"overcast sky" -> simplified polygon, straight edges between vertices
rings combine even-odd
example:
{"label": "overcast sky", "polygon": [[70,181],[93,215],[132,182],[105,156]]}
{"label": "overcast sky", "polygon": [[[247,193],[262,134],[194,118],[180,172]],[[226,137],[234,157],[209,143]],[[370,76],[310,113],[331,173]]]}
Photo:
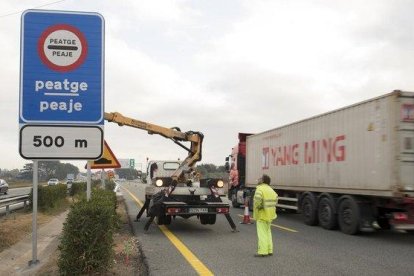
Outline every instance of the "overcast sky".
{"label": "overcast sky", "polygon": [[[236,143],[238,132],[257,133],[387,93],[395,89],[414,91],[414,1],[367,0],[363,1],[306,0],[238,1],[234,0],[174,1],[121,1],[99,0],[91,1],[1,0],[0,5],[0,86],[1,117],[0,122],[1,169],[20,168],[29,161],[20,157],[18,149],[19,143],[18,107],[19,96],[20,24],[21,11],[33,8],[95,12],[102,14],[105,19],[105,112],[118,111],[130,117],[168,127],[178,126],[184,131],[193,130],[205,133],[202,162],[223,165],[225,157]],[[137,164],[145,165],[145,159],[184,159],[186,152],[171,142],[159,136],[151,136],[141,130],[105,123],[105,139],[118,158],[135,158]],[[83,167],[84,162],[63,161]]]}

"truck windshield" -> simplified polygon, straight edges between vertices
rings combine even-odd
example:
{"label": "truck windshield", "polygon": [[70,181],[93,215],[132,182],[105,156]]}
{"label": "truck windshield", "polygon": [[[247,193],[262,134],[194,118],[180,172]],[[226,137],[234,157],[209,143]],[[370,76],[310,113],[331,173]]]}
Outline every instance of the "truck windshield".
{"label": "truck windshield", "polygon": [[181,163],[175,162],[164,162],[163,165],[163,169],[166,170],[174,170],[178,169],[178,168],[180,164]]}

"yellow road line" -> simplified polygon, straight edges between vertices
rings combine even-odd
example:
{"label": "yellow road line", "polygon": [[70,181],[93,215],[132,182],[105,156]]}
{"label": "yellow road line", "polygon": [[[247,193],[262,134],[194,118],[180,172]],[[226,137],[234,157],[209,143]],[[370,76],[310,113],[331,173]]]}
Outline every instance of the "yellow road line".
{"label": "yellow road line", "polygon": [[[157,226],[184,257],[189,263],[197,272],[200,275],[215,275],[187,248],[166,226],[162,225]],[[141,201],[125,187],[121,187],[126,190],[132,198],[136,201],[138,205],[142,207],[143,205]]]}
{"label": "yellow road line", "polygon": [[[278,225],[274,224],[270,224],[273,226],[281,229],[287,231],[291,232],[296,233],[299,231],[292,229]],[[244,216],[239,214],[238,216],[242,217]],[[251,220],[255,220],[256,219],[251,218]]]}
{"label": "yellow road line", "polygon": [[121,186],[121,188],[125,189],[130,195],[138,204],[141,208],[143,205],[141,201],[136,197],[135,196],[135,195],[130,192],[127,188]]}

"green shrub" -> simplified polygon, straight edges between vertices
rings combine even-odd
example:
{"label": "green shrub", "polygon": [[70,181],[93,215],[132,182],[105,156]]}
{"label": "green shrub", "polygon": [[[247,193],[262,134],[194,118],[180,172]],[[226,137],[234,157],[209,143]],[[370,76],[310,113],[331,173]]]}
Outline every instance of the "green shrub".
{"label": "green shrub", "polygon": [[110,180],[111,181],[106,181],[105,188],[106,190],[113,191],[115,189],[116,183],[114,181]]}
{"label": "green shrub", "polygon": [[[39,210],[44,211],[55,208],[66,198],[67,194],[67,190],[66,185],[60,184],[52,186],[38,186],[38,206]],[[33,206],[33,189],[32,189],[29,196],[30,198],[30,206]]]}
{"label": "green shrub", "polygon": [[63,232],[59,248],[61,253],[59,257],[58,264],[61,275],[78,275],[84,273],[99,273],[107,270],[111,264],[113,257],[113,235],[119,224],[119,219],[115,210],[116,206],[113,199],[114,195],[116,201],[116,195],[112,192],[100,189],[93,189],[91,201],[86,201],[84,198],[72,206],[63,228]]}
{"label": "green shrub", "polygon": [[[81,195],[85,193],[86,193],[87,185],[87,183],[85,182],[75,182],[77,183],[73,183],[70,189],[69,194],[70,196]],[[113,191],[115,187],[116,184],[112,181],[108,181],[110,182],[106,182],[105,188],[108,190]],[[99,180],[94,180],[91,182],[92,190],[96,188],[101,186],[101,181]]]}
{"label": "green shrub", "polygon": [[69,193],[69,195],[73,197],[73,196],[78,195],[79,195],[86,192],[86,182],[75,182],[77,183],[72,183]]}

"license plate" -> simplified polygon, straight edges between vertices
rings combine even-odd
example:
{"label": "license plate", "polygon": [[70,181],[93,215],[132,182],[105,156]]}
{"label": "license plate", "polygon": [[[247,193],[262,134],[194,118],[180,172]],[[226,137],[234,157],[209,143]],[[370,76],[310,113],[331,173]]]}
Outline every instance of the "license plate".
{"label": "license plate", "polygon": [[189,208],[189,213],[208,213],[208,208]]}

